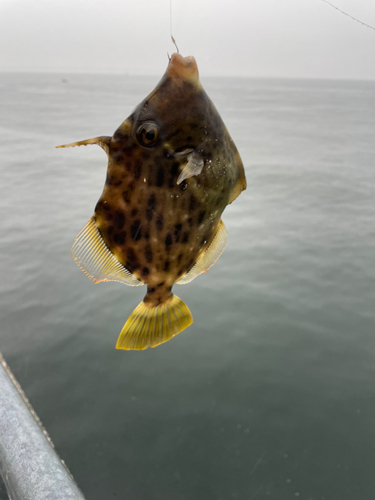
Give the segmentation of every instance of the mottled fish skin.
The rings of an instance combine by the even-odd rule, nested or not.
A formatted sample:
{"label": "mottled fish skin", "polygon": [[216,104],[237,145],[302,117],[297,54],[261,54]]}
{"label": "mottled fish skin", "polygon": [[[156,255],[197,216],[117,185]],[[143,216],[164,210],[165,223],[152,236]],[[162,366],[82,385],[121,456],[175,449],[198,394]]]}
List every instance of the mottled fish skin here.
{"label": "mottled fish skin", "polygon": [[[120,262],[133,274],[147,284],[148,290],[145,302],[156,307],[170,296],[173,283],[190,270],[214,237],[222,212],[229,202],[232,191],[239,180],[246,187],[242,163],[237,150],[218,112],[200,84],[194,58],[188,63],[178,54],[173,54],[167,71],[156,88],[116,130],[109,145],[108,155],[109,159],[106,184],[95,209],[96,224],[106,244]],[[190,149],[199,152],[204,162],[202,172],[177,184],[178,177],[187,160],[177,153]],[[159,139],[153,147],[142,146],[137,139],[137,131],[144,122],[156,123],[159,129]],[[179,71],[179,64],[184,68],[187,63],[193,67],[192,78]]]}
{"label": "mottled fish skin", "polygon": [[116,345],[119,349],[143,349],[156,346],[167,341],[192,323],[192,315],[182,300],[171,293],[174,283],[187,283],[212,266],[226,246],[226,231],[221,219],[222,212],[246,187],[244,168],[238,152],[218,112],[201,86],[194,57],[183,58],[180,54],[172,54],[166,72],[155,89],[116,130],[113,137],[103,136],[58,147],[98,144],[106,151],[108,158],[107,178],[102,194],[96,206],[94,216],[79,233],[72,248],[73,257],[84,272],[95,281],[117,280],[132,286],[147,284],[147,292],[143,302],[133,311],[123,328]]}

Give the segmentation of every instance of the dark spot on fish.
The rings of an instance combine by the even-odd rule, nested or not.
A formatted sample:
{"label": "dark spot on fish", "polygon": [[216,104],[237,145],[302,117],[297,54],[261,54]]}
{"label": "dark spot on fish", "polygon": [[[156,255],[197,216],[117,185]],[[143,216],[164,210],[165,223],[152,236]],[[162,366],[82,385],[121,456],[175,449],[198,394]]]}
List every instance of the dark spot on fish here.
{"label": "dark spot on fish", "polygon": [[155,292],[156,288],[152,287],[149,288],[148,286],[147,293],[151,293]]}
{"label": "dark spot on fish", "polygon": [[142,169],[142,163],[139,159],[137,160],[136,160],[134,168],[134,177],[135,179],[139,179],[141,175]]}
{"label": "dark spot on fish", "polygon": [[179,128],[177,129],[169,135],[166,137],[166,141],[168,141],[174,137],[175,137],[181,133],[183,131]]}
{"label": "dark spot on fish", "polygon": [[132,145],[125,147],[122,148],[122,152],[123,152],[125,156],[131,157],[133,153],[134,148],[136,147],[135,144],[132,144]]}
{"label": "dark spot on fish", "polygon": [[189,136],[185,139],[189,142],[193,141],[193,137],[191,136]]}
{"label": "dark spot on fish", "polygon": [[149,240],[150,236],[148,232],[147,231],[144,235],[144,238],[147,240]]}
{"label": "dark spot on fish", "polygon": [[190,225],[192,222],[192,217],[189,217],[187,221]]}
{"label": "dark spot on fish", "polygon": [[147,203],[146,213],[146,217],[148,221],[150,221],[152,220],[155,209],[156,203],[155,196],[156,195],[152,194],[149,199]]}
{"label": "dark spot on fish", "polygon": [[196,123],[192,123],[191,122],[190,127],[192,130],[196,130],[198,128],[198,124]]}
{"label": "dark spot on fish", "polygon": [[120,129],[117,129],[113,135],[113,139],[118,142],[119,142],[123,140],[127,140],[129,138],[127,134],[126,136]]}
{"label": "dark spot on fish", "polygon": [[176,177],[179,169],[179,164],[178,162],[174,162],[172,165],[171,170],[171,175]]}
{"label": "dark spot on fish", "polygon": [[170,234],[168,233],[165,239],[165,245],[167,249],[168,251],[169,249],[169,248],[172,244],[172,238]]}
{"label": "dark spot on fish", "polygon": [[120,211],[116,211],[114,214],[114,223],[117,229],[122,229],[125,223],[125,215]]}
{"label": "dark spot on fish", "polygon": [[144,267],[142,271],[142,273],[144,276],[148,276],[149,274],[149,269],[146,267]]}
{"label": "dark spot on fish", "polygon": [[103,201],[97,204],[97,208],[98,206],[98,205],[104,209],[102,210],[109,211],[111,210],[111,207],[107,202]]}
{"label": "dark spot on fish", "polygon": [[138,268],[140,265],[133,249],[134,248],[129,248],[127,252],[127,259],[126,263],[130,271]]}
{"label": "dark spot on fish", "polygon": [[123,232],[114,234],[113,239],[114,243],[122,245],[124,244],[126,236],[126,232],[124,230]]}
{"label": "dark spot on fish", "polygon": [[198,217],[198,224],[201,224],[205,216],[206,212],[207,211],[201,211]]}
{"label": "dark spot on fish", "polygon": [[182,259],[183,255],[184,254],[179,254],[178,259],[177,258],[178,263],[180,263]]}
{"label": "dark spot on fish", "polygon": [[132,162],[130,161],[126,161],[125,164],[126,169],[129,173],[132,169]]}
{"label": "dark spot on fish", "polygon": [[175,241],[178,242],[180,237],[180,233],[182,228],[182,224],[176,224],[174,227],[174,231]]}
{"label": "dark spot on fish", "polygon": [[115,158],[116,163],[122,163],[123,161],[123,155],[121,153],[117,153],[113,155],[114,160]]}
{"label": "dark spot on fish", "polygon": [[158,231],[161,231],[163,228],[164,223],[164,219],[162,214],[159,214],[156,221],[156,226]]}
{"label": "dark spot on fish", "polygon": [[189,234],[188,232],[184,232],[183,237],[182,243],[187,243],[189,239]]}
{"label": "dark spot on fish", "polygon": [[115,178],[117,177],[109,174],[108,174],[106,178],[105,184],[113,186],[118,186],[122,184],[122,180]]}
{"label": "dark spot on fish", "polygon": [[134,217],[138,214],[138,208],[137,210],[136,208],[131,211],[131,216]]}
{"label": "dark spot on fish", "polygon": [[163,185],[164,179],[164,171],[162,167],[160,167],[158,168],[156,184],[159,188],[160,187]]}
{"label": "dark spot on fish", "polygon": [[167,151],[169,150],[163,149],[163,157],[167,158],[168,159],[172,158],[172,155]]}
{"label": "dark spot on fish", "polygon": [[150,154],[147,152],[143,152],[142,155],[143,159],[148,159],[150,158]]}
{"label": "dark spot on fish", "polygon": [[177,276],[180,277],[184,274],[185,274],[185,267],[183,267],[178,271]]}
{"label": "dark spot on fish", "polygon": [[127,190],[125,190],[122,194],[123,198],[126,203],[130,203],[131,195],[134,189],[135,184],[133,181],[129,186]]}
{"label": "dark spot on fish", "polygon": [[194,259],[191,259],[186,266],[186,268],[189,272],[195,263]]}
{"label": "dark spot on fish", "polygon": [[148,201],[148,207],[153,210],[155,210],[156,203],[155,194],[153,193],[150,197]]}
{"label": "dark spot on fish", "polygon": [[139,220],[135,220],[131,226],[131,236],[134,241],[137,241],[141,239],[141,221]]}
{"label": "dark spot on fish", "polygon": [[158,283],[157,287],[161,287],[164,286],[164,281],[159,283]]}
{"label": "dark spot on fish", "polygon": [[108,233],[108,235],[112,235],[113,233],[115,228],[113,227],[115,226],[109,226],[107,231]]}
{"label": "dark spot on fish", "polygon": [[187,184],[185,180],[181,182],[179,186],[180,190],[183,191],[187,188]]}
{"label": "dark spot on fish", "polygon": [[125,191],[123,191],[122,196],[124,200],[126,203],[130,203],[130,193],[129,189]]}
{"label": "dark spot on fish", "polygon": [[153,259],[153,254],[150,244],[146,245],[145,254],[146,261],[149,263],[152,263]]}
{"label": "dark spot on fish", "polygon": [[146,209],[146,217],[148,221],[151,221],[153,217],[153,210],[151,210],[148,206]]}
{"label": "dark spot on fish", "polygon": [[164,267],[164,271],[168,272],[166,271],[168,271],[170,266],[170,262],[167,260],[166,262],[165,260]]}
{"label": "dark spot on fish", "polygon": [[189,211],[193,211],[196,207],[197,205],[197,201],[195,197],[193,196],[195,195],[191,195],[190,199],[189,210]]}

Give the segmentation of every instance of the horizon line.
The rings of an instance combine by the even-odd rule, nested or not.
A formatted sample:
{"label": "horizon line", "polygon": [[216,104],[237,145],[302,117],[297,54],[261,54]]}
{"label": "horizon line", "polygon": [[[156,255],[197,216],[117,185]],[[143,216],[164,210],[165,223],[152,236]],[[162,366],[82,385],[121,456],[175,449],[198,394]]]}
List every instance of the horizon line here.
{"label": "horizon line", "polygon": [[[20,74],[24,73],[31,74],[55,74],[60,76],[67,75],[99,75],[135,77],[153,77],[160,78],[160,73],[153,72],[131,71],[124,71],[104,70],[100,71],[96,70],[84,70],[86,71],[70,69],[36,69],[14,68],[10,69],[0,68],[0,73],[15,73]],[[352,77],[330,76],[299,76],[261,75],[239,74],[231,74],[211,73],[204,74],[203,79],[208,78],[223,78],[258,79],[293,80],[304,80],[347,81],[356,81],[371,82],[375,81],[375,77]]]}

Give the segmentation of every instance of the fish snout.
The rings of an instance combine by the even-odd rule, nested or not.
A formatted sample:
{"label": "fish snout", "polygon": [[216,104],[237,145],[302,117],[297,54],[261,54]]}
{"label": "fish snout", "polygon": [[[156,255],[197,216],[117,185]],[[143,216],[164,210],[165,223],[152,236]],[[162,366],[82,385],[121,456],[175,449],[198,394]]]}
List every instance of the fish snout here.
{"label": "fish snout", "polygon": [[167,74],[172,78],[186,79],[194,81],[199,82],[199,74],[197,64],[195,58],[192,56],[183,57],[180,53],[172,53],[167,70]]}

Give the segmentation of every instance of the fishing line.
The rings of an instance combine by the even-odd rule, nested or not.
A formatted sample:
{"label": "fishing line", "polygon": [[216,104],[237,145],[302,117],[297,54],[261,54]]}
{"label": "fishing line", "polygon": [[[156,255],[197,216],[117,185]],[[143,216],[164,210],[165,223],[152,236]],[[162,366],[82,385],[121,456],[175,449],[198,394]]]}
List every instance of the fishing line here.
{"label": "fishing line", "polygon": [[357,19],[349,14],[345,12],[328,1],[326,0],[320,0],[325,3],[326,3],[343,14],[354,20],[359,23],[373,30],[375,30],[375,27],[369,25]]}
{"label": "fishing line", "polygon": [[172,0],[170,0],[170,35],[173,41],[172,30]]}

